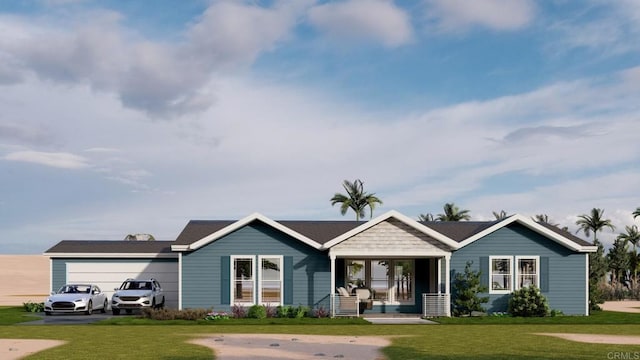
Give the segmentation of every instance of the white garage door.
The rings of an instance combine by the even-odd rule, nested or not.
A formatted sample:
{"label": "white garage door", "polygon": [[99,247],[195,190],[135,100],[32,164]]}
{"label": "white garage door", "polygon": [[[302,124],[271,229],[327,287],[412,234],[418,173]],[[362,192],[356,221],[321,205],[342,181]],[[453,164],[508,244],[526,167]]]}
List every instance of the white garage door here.
{"label": "white garage door", "polygon": [[177,262],[122,262],[94,263],[96,262],[78,263],[75,262],[66,264],[67,276],[67,283],[92,283],[97,285],[111,298],[114,292],[114,288],[118,288],[124,280],[128,278],[141,279],[155,278],[161,285],[165,294],[166,306],[172,308],[177,308],[178,304],[178,266]]}

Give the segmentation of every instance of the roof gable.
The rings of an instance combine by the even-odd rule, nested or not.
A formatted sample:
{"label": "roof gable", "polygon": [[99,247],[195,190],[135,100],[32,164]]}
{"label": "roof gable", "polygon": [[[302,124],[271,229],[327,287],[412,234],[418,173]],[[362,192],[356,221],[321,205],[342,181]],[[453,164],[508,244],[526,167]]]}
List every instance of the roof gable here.
{"label": "roof gable", "polygon": [[[176,244],[171,246],[172,251],[190,251],[195,250],[237,230],[249,224],[254,221],[260,221],[267,225],[293,237],[294,238],[316,249],[320,249],[322,245],[306,236],[280,223],[270,219],[263,215],[258,213],[254,213],[242,219],[224,226],[218,225],[221,226],[218,230],[203,237],[193,242],[184,244],[185,243]],[[199,231],[194,230],[194,234]],[[185,229],[183,233],[187,230]]]}
{"label": "roof gable", "polygon": [[466,246],[496,231],[513,223],[518,223],[571,250],[579,252],[594,252],[597,248],[582,240],[568,233],[554,227],[552,231],[552,226],[547,224],[543,225],[521,215],[517,214],[496,222],[490,226],[476,233],[472,236],[465,239],[459,243],[458,248]]}
{"label": "roof gable", "polygon": [[390,219],[395,219],[404,224],[432,238],[453,249],[458,247],[458,243],[445,235],[430,228],[394,210],[392,210],[376,218],[364,223],[341,235],[329,241],[322,246],[326,249],[329,249],[352,237],[369,229],[381,223]]}

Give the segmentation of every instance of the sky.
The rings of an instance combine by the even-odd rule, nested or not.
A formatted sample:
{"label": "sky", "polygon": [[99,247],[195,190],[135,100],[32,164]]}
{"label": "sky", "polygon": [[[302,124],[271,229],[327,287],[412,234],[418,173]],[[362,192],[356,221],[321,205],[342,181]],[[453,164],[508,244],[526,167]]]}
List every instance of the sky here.
{"label": "sky", "polygon": [[630,215],[640,204],[640,4],[634,0],[538,0],[389,0],[157,1],[20,0],[0,2],[0,254],[40,254],[61,240],[120,240],[131,233],[148,233],[160,240],[174,240],[189,220],[240,219],[256,211],[274,220],[353,220],[352,211],[341,217],[338,206],[331,206],[330,197],[343,190],[342,181],[362,179],[365,190],[383,200],[373,216],[393,209],[414,218],[423,213],[439,214],[446,202],[469,210],[473,220],[492,220],[494,210],[531,216],[542,214],[575,233],[577,216],[599,207],[617,228],[599,235],[607,246],[627,226],[640,223]]}

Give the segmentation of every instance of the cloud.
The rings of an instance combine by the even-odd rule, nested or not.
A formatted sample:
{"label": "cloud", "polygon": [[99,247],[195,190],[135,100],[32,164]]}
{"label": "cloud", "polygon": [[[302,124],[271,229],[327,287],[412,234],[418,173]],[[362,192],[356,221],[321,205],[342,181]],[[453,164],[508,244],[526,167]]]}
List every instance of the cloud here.
{"label": "cloud", "polygon": [[19,151],[8,154],[4,156],[4,160],[33,163],[57,168],[70,169],[76,169],[85,168],[89,166],[86,158],[76,155],[70,153],[58,152]]}
{"label": "cloud", "polygon": [[0,16],[0,83],[15,83],[25,80],[25,74],[32,73],[43,79],[66,84],[87,84],[93,89],[116,94],[124,106],[145,112],[155,117],[173,117],[188,113],[202,112],[214,103],[216,97],[204,87],[218,71],[241,68],[251,64],[261,53],[274,49],[278,42],[286,39],[301,13],[304,2],[281,2],[269,8],[229,1],[214,1],[199,19],[185,29],[184,35],[174,42],[163,42],[144,39],[132,30],[122,26],[122,15],[112,11],[96,10],[74,14],[63,18]]}
{"label": "cloud", "polygon": [[49,144],[52,140],[48,131],[44,127],[38,126],[31,126],[26,124],[12,123],[6,122],[8,123],[0,123],[0,141],[22,144],[37,145]]}
{"label": "cloud", "polygon": [[350,0],[342,2],[327,3],[311,8],[308,13],[309,23],[335,40],[366,40],[380,43],[387,47],[396,47],[409,43],[413,37],[413,32],[410,17],[404,10],[396,6],[392,1],[382,0]]}
{"label": "cloud", "polygon": [[428,17],[434,20],[441,31],[448,32],[454,32],[465,31],[474,26],[478,26],[500,31],[509,31],[518,30],[527,26],[534,20],[537,10],[534,2],[530,0],[477,0],[473,1],[459,0],[426,0]]}

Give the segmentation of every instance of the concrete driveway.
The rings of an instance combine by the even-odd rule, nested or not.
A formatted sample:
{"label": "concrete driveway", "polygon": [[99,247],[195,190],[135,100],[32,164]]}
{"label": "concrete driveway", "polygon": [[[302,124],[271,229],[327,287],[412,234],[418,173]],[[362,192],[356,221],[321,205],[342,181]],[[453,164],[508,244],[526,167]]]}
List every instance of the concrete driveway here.
{"label": "concrete driveway", "polygon": [[[44,313],[37,314],[42,319],[23,323],[19,325],[73,325],[88,324],[114,317],[110,311],[106,313],[93,313],[92,315],[76,314],[54,314],[49,316],[45,316]],[[117,317],[134,316],[136,315],[120,315]]]}

